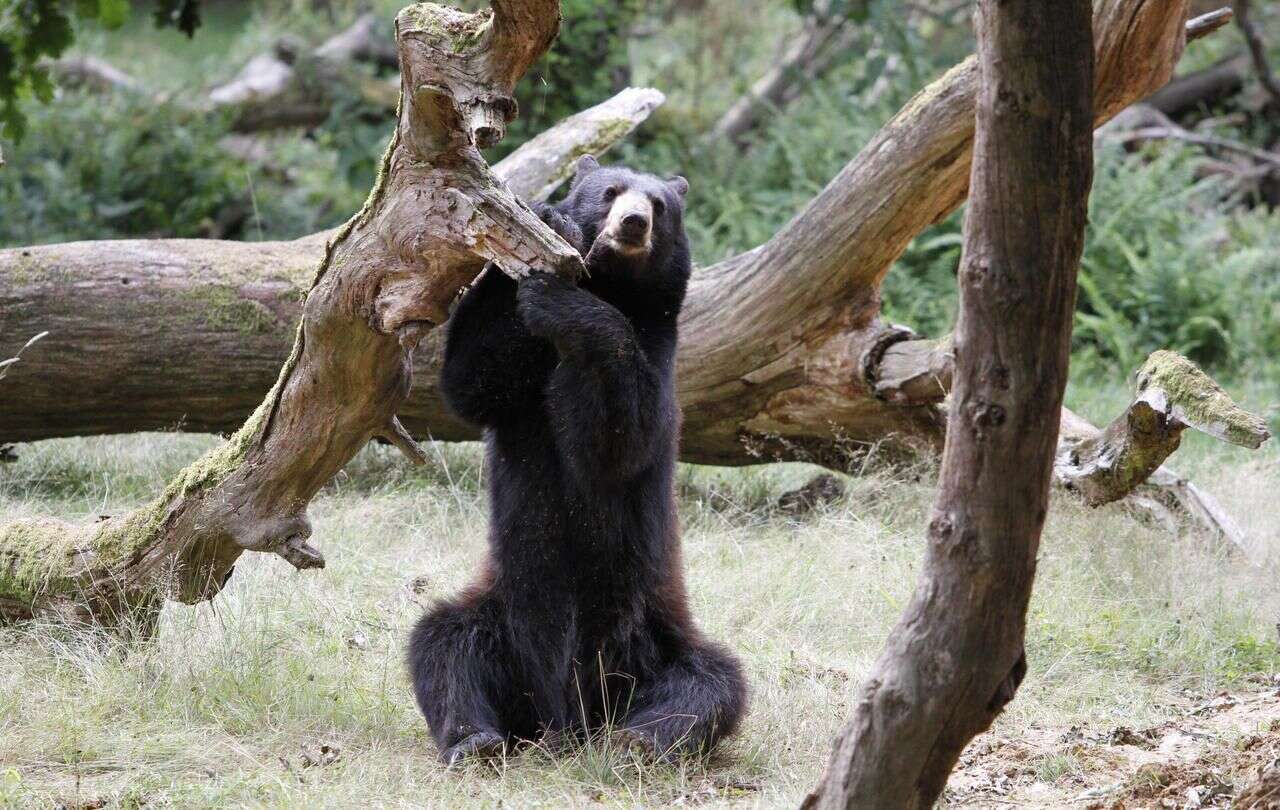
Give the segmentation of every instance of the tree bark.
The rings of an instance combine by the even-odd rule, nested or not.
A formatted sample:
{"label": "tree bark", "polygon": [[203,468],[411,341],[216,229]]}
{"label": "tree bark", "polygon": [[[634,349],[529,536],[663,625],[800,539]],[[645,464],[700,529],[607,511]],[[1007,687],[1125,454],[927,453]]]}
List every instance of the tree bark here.
{"label": "tree bark", "polygon": [[242,427],[222,445],[180,473],[155,502],[128,515],[84,527],[38,518],[0,527],[0,618],[67,614],[111,624],[141,608],[145,617],[166,596],[193,603],[216,595],[244,550],[275,553],[299,569],[323,567],[325,559],[307,541],[311,531],[305,512],[312,496],[371,438],[386,438],[419,463],[425,458],[396,417],[411,385],[411,352],[423,335],[446,319],[455,294],[490,261],[515,277],[541,271],[575,275],[582,271],[581,257],[510,193],[482,159],[476,145],[501,137],[506,118],[514,112],[511,90],[523,71],[549,47],[560,25],[557,0],[494,0],[493,11],[469,14],[426,4],[407,7],[395,20],[402,72],[401,114],[366,206],[328,241],[306,297],[294,346],[273,388]]}
{"label": "tree bark", "polygon": [[1082,250],[1092,172],[1093,48],[1088,0],[1064,0],[1052,4],[1027,0],[979,0],[977,18],[980,82],[975,153],[960,279],[960,308],[954,339],[956,362],[940,488],[928,533],[929,546],[917,591],[863,688],[853,717],[839,738],[826,773],[805,806],[817,808],[925,808],[933,806],[963,748],[994,719],[1014,695],[1027,669],[1023,639],[1067,376],[1078,263]]}
{"label": "tree bark", "polygon": [[[887,396],[876,388],[905,333],[879,317],[881,281],[916,234],[949,214],[965,198],[972,145],[977,69],[971,58],[919,93],[775,238],[752,250],[695,272],[683,316],[677,381],[684,414],[682,459],[698,463],[747,464],[778,460],[805,460],[844,468],[856,453],[874,444],[893,450],[941,446],[945,422],[936,397],[921,402]],[[0,337],[15,346],[37,331],[52,332],[12,373],[0,414],[0,442],[147,429],[233,430],[274,380],[274,364],[287,353],[285,338],[308,267],[322,254],[326,233],[289,243],[190,242],[169,240],[81,243],[0,251],[0,311],[5,315]],[[1096,16],[1098,124],[1167,82],[1184,44],[1185,2],[1151,3],[1134,0],[1099,0]],[[415,352],[415,389],[400,414],[413,435],[469,440],[477,435],[449,415],[436,388],[443,335],[430,333]],[[932,372],[927,368],[901,372],[920,379]],[[124,294],[146,303],[126,310]]]}

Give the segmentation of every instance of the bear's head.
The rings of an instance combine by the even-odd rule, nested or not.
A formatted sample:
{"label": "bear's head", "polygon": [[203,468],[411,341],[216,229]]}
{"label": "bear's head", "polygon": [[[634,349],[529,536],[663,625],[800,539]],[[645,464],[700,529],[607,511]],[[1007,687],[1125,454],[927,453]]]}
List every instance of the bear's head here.
{"label": "bear's head", "polygon": [[603,167],[592,155],[579,158],[568,196],[558,207],[581,228],[590,273],[593,265],[604,270],[647,267],[652,270],[663,268],[674,258],[687,261],[687,243],[683,226],[683,205],[689,186],[684,177],[664,178],[618,166]]}

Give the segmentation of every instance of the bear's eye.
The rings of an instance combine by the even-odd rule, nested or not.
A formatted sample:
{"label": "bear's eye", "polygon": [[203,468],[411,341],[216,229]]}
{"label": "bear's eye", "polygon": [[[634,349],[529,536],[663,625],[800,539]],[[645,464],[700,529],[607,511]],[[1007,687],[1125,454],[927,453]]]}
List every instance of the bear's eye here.
{"label": "bear's eye", "polygon": [[615,186],[611,186],[606,188],[603,194],[603,199],[607,202],[613,201],[619,194],[619,189]]}
{"label": "bear's eye", "polygon": [[659,198],[652,198],[652,209],[655,216],[661,216],[665,209],[665,203]]}

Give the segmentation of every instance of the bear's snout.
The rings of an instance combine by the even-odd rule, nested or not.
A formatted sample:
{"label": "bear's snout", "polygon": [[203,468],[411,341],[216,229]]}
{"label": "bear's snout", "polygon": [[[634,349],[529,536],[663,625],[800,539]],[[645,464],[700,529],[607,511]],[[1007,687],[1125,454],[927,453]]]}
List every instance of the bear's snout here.
{"label": "bear's snout", "polygon": [[635,190],[630,190],[615,198],[609,212],[602,234],[613,247],[629,253],[647,253],[652,231],[653,203],[646,194]]}
{"label": "bear's snout", "polygon": [[647,217],[640,213],[632,212],[627,214],[622,218],[620,230],[622,236],[630,241],[641,241],[646,237],[650,224]]}

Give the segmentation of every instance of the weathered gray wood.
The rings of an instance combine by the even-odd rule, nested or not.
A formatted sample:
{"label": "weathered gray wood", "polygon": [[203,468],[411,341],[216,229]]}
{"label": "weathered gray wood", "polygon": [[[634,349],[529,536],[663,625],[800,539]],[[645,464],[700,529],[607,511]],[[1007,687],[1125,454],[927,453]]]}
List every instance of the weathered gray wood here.
{"label": "weathered gray wood", "polygon": [[308,292],[293,349],[272,389],[243,427],[219,447],[177,475],[154,503],[127,515],[81,526],[45,519],[21,520],[0,529],[0,619],[69,614],[108,623],[138,607],[150,615],[164,597],[194,602],[216,595],[244,550],[278,554],[299,569],[323,567],[324,557],[307,542],[311,531],[305,512],[310,499],[358,450],[376,436],[398,443],[416,462],[422,458],[405,439],[396,414],[410,391],[411,352],[423,334],[444,321],[455,294],[489,261],[514,276],[543,271],[575,276],[582,271],[582,258],[504,187],[477,152],[473,110],[490,106],[506,119],[515,81],[552,41],[559,26],[558,0],[502,0],[489,12],[471,15],[427,4],[407,7],[395,20],[402,71],[402,111],[375,186],[363,209],[328,240]]}
{"label": "weathered gray wood", "polygon": [[1066,384],[1078,262],[1082,251],[1092,173],[1093,47],[1088,0],[979,0],[976,21],[981,81],[977,111],[977,137],[960,277],[960,309],[954,337],[956,361],[940,487],[929,528],[927,553],[917,590],[862,689],[852,718],[840,736],[826,771],[806,808],[929,808],[936,802],[964,746],[988,726],[1013,697],[1027,669],[1023,640],[1039,539],[1044,521],[1062,397]]}

